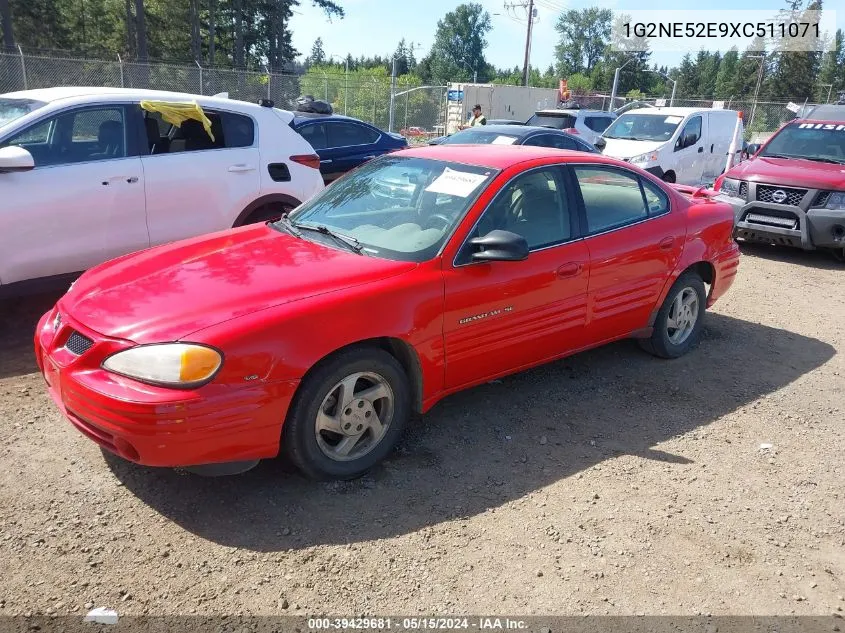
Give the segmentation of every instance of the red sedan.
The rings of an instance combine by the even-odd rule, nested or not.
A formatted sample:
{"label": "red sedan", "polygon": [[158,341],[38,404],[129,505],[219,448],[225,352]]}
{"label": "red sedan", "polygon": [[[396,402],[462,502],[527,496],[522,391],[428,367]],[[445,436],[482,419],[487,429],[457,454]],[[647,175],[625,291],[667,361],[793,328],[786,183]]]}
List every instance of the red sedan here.
{"label": "red sedan", "polygon": [[731,208],[697,192],[676,190],[631,165],[599,155],[539,148],[492,145],[423,147],[386,155],[351,173],[278,222],[234,229],[128,255],[89,270],[40,321],[35,338],[36,355],[53,399],[74,426],[105,449],[144,465],[244,469],[283,450],[305,474],[317,478],[351,478],[363,473],[388,455],[414,411],[424,413],[447,394],[615,340],[634,337],[652,354],[669,359],[686,353],[698,340],[704,313],[733,283],[739,262]]}

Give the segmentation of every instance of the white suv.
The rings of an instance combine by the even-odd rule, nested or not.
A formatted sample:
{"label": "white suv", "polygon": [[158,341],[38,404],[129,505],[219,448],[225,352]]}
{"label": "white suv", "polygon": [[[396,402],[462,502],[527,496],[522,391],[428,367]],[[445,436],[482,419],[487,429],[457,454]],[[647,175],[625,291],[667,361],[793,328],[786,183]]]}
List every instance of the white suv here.
{"label": "white suv", "polygon": [[569,133],[580,135],[589,143],[595,145],[606,128],[613,122],[616,117],[613,113],[597,110],[573,109],[551,109],[537,111],[526,123],[526,125],[546,127],[561,129]]}
{"label": "white suv", "polygon": [[[294,114],[267,106],[228,99],[166,92],[101,88],[53,88],[0,95],[0,293],[21,291],[23,283],[77,273],[116,256],[168,242],[276,217],[304,202],[324,187],[319,168],[319,159],[312,147],[289,126]],[[189,119],[177,127],[163,121],[160,114],[141,109],[141,100],[199,104],[212,126],[209,135],[199,121]]]}

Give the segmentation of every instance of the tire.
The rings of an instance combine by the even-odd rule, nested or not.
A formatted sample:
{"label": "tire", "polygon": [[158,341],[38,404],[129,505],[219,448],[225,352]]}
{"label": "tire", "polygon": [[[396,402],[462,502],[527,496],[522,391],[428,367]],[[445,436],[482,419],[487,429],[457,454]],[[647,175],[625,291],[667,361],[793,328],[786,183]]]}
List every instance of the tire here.
{"label": "tire", "polygon": [[[700,276],[692,271],[681,275],[672,286],[656,317],[651,337],[640,341],[641,348],[656,356],[668,359],[677,358],[685,354],[698,343],[706,307],[706,292],[704,284]],[[670,327],[675,316],[673,306],[679,297],[682,305],[686,305],[694,314],[694,322],[688,327],[690,320],[688,311],[682,318],[683,327]],[[695,310],[692,309],[693,297],[695,302]]]}
{"label": "tire", "polygon": [[[289,460],[307,477],[319,480],[346,480],[360,477],[384,459],[394,449],[411,415],[410,383],[402,367],[394,357],[381,349],[366,347],[357,347],[340,353],[319,365],[302,382],[289,411],[282,433],[282,448]],[[368,399],[367,394],[375,396]]]}
{"label": "tire", "polygon": [[242,225],[246,225],[265,222],[278,220],[284,214],[290,212],[293,208],[291,205],[282,203],[270,203],[259,208],[254,211],[244,220]]}

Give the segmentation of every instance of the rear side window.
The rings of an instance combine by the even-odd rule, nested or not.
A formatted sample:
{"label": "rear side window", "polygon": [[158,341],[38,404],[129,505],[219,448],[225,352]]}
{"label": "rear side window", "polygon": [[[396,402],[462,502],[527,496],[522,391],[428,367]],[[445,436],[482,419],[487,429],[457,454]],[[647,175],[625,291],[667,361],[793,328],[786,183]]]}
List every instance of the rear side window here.
{"label": "rear side window", "polygon": [[560,134],[542,134],[533,137],[526,141],[524,145],[547,147],[570,150],[576,150],[580,149],[574,140]]}
{"label": "rear side window", "polygon": [[595,116],[589,116],[585,118],[585,124],[589,129],[599,133],[603,132],[609,126],[612,121],[611,117]]}
{"label": "rear side window", "polygon": [[668,196],[657,186],[645,179],[640,179],[643,189],[643,193],[645,197],[648,209],[649,216],[656,216],[668,212],[669,208]]}
{"label": "rear side window", "polygon": [[314,150],[324,149],[328,147],[326,128],[325,124],[311,124],[298,128],[298,133],[311,145]]}
{"label": "rear side window", "polygon": [[329,146],[334,147],[341,147],[370,144],[376,142],[380,136],[378,132],[368,127],[352,123],[332,123],[328,125],[328,136]]}
{"label": "rear side window", "polygon": [[155,120],[159,131],[159,140],[151,137],[151,127],[147,128],[148,140],[156,154],[250,147],[254,144],[255,136],[254,122],[250,117],[234,113],[204,109],[204,113],[211,123],[211,135],[198,120],[188,119],[170,133],[170,126],[162,120],[160,114],[147,112],[144,118]]}

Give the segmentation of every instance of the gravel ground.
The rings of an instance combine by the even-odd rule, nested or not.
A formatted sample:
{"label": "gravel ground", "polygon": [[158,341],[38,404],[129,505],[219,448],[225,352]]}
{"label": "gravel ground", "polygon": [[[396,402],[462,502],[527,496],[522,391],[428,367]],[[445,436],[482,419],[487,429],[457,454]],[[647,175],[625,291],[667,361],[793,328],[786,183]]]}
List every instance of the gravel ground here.
{"label": "gravel ground", "polygon": [[277,459],[239,477],[206,479],[171,470],[142,468],[107,456],[58,416],[36,371],[30,341],[36,319],[57,297],[41,296],[0,306],[0,614],[55,613],[82,614],[95,605],[115,608],[122,614],[479,614],[831,614],[845,608],[845,536],[843,404],[845,325],[844,268],[822,255],[747,246],[736,285],[708,316],[701,346],[679,361],[661,361],[642,353],[632,341],[615,344],[447,398],[414,426],[395,455],[369,477],[343,485],[306,482]]}

